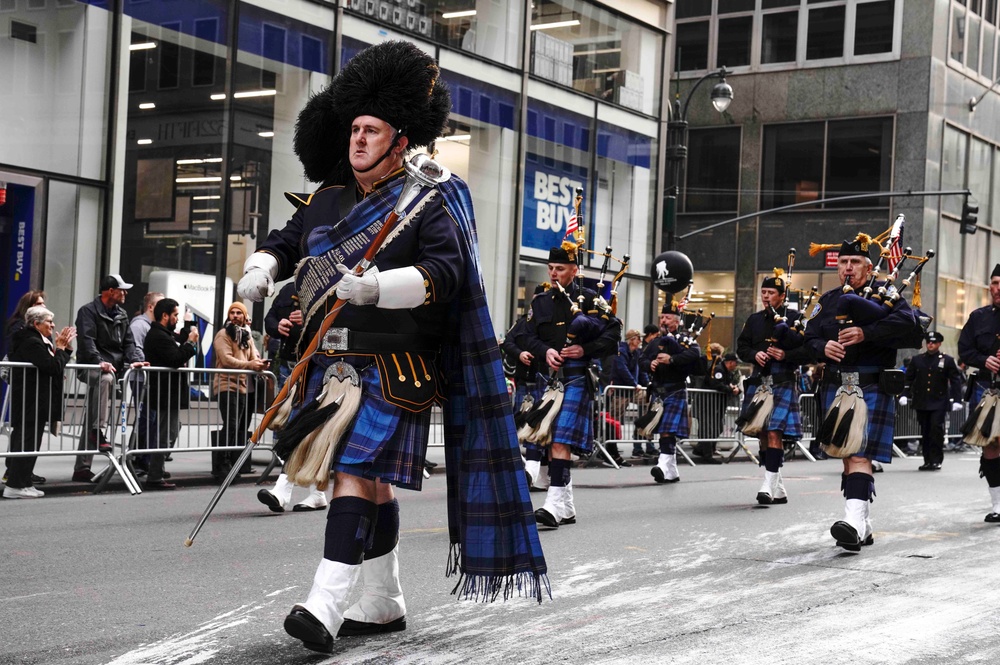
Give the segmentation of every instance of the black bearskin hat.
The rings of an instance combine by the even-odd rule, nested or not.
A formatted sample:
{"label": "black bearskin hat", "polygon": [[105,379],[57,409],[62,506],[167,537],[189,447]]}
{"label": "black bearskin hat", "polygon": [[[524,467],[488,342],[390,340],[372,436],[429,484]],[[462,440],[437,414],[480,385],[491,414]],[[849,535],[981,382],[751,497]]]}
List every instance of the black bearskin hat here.
{"label": "black bearskin hat", "polygon": [[439,69],[433,58],[411,43],[402,41],[388,41],[367,48],[353,57],[326,88],[311,98],[299,114],[295,129],[294,150],[304,167],[306,177],[316,183],[345,184],[352,178],[348,157],[351,123],[359,116],[370,115],[383,120],[406,136],[412,148],[429,145],[443,132],[451,107],[450,95],[447,86],[439,77]]}

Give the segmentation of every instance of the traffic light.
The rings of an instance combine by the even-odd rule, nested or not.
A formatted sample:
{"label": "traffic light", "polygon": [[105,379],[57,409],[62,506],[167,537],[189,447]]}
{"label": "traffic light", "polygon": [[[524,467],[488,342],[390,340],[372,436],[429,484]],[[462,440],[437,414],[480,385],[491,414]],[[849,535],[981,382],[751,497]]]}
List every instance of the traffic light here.
{"label": "traffic light", "polygon": [[977,230],[978,216],[979,207],[976,201],[966,194],[964,203],[963,204],[960,230],[961,234],[975,234]]}

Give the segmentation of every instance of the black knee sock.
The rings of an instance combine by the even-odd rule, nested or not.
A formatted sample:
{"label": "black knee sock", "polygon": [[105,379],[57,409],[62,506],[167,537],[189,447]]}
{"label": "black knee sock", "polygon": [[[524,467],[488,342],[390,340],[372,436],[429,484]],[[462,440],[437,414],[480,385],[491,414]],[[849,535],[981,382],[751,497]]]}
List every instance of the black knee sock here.
{"label": "black knee sock", "polygon": [[764,466],[767,471],[776,473],[780,471],[780,468],[783,464],[783,449],[767,447],[764,453]]}
{"label": "black knee sock", "polygon": [[364,552],[364,558],[368,560],[383,556],[391,552],[395,547],[398,541],[399,527],[399,505],[397,500],[393,499],[392,501],[379,505],[377,511],[377,518],[370,548]]}
{"label": "black knee sock", "polygon": [[553,459],[549,461],[548,470],[550,481],[550,486],[555,487],[563,487],[568,485],[571,481],[571,460]]}
{"label": "black knee sock", "polygon": [[661,436],[659,443],[660,454],[676,454],[676,440],[673,436],[669,435],[667,436]]}
{"label": "black knee sock", "polygon": [[871,502],[875,494],[874,489],[874,479],[872,475],[856,472],[845,475],[843,482],[843,486],[845,499],[856,499]]}
{"label": "black knee sock", "polygon": [[361,563],[365,552],[370,546],[378,511],[376,504],[359,497],[344,496],[333,499],[330,503],[325,537],[324,558],[350,565],[357,565]]}
{"label": "black knee sock", "polygon": [[541,461],[542,457],[542,449],[532,446],[525,446],[525,459],[528,461]]}
{"label": "black knee sock", "polygon": [[989,487],[1000,487],[1000,458],[995,458],[989,459],[981,455],[980,464],[980,477],[984,477],[987,481]]}

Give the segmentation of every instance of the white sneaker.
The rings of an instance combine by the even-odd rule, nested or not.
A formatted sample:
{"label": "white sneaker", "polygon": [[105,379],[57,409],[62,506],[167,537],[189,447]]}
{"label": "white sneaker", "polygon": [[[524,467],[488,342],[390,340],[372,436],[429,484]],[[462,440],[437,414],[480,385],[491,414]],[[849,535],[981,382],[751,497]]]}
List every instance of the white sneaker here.
{"label": "white sneaker", "polygon": [[3,498],[8,499],[39,498],[42,494],[38,491],[31,488],[13,488],[8,486],[4,488],[3,494]]}
{"label": "white sneaker", "polygon": [[40,490],[33,486],[25,488],[24,489],[31,492],[35,498],[39,498],[44,496],[44,492]]}

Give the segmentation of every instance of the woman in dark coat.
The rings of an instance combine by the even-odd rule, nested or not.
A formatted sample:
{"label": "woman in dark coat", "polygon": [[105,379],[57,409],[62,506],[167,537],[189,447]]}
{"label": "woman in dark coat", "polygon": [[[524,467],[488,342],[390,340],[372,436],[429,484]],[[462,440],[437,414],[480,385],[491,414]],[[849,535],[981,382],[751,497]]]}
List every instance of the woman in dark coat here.
{"label": "woman in dark coat", "polygon": [[[70,358],[71,342],[76,336],[75,328],[65,326],[53,340],[53,313],[42,306],[32,306],[25,314],[25,326],[13,335],[10,361],[31,363],[35,368],[11,368],[12,407],[11,414],[12,429],[10,447],[11,452],[25,452],[38,450],[44,431],[44,423],[60,420],[63,385],[63,373]],[[33,487],[32,474],[37,457],[9,457],[6,487],[3,493],[4,498],[35,498],[43,496],[43,492]]]}

